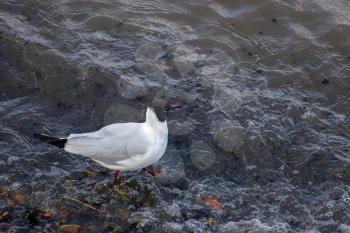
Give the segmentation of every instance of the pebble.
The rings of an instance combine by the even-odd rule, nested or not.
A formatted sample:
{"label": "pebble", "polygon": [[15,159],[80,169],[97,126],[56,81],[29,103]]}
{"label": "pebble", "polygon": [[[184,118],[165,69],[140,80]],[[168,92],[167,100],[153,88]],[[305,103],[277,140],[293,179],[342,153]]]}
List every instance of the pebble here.
{"label": "pebble", "polygon": [[81,225],[75,224],[68,224],[66,225],[61,225],[59,228],[60,232],[65,233],[78,233],[82,232],[82,228],[83,229]]}
{"label": "pebble", "polygon": [[184,136],[190,134],[195,128],[193,122],[187,119],[185,121],[181,120],[174,120],[169,122],[168,125],[169,129],[169,133],[170,135],[179,136]]}
{"label": "pebble", "polygon": [[197,168],[201,170],[205,170],[213,166],[215,162],[216,156],[215,152],[211,149],[212,148],[202,141],[193,141],[191,145],[191,153],[190,157],[193,165]]}
{"label": "pebble", "polygon": [[217,145],[226,151],[229,152],[237,151],[242,144],[243,144],[245,135],[243,127],[242,128],[238,122],[231,122],[227,121],[223,120],[225,121],[216,121],[212,123],[211,128],[212,133],[214,138],[214,140],[217,144]]}
{"label": "pebble", "polygon": [[162,226],[162,228],[163,232],[172,233],[180,233],[184,232],[183,229],[183,225],[173,222],[165,222]]}

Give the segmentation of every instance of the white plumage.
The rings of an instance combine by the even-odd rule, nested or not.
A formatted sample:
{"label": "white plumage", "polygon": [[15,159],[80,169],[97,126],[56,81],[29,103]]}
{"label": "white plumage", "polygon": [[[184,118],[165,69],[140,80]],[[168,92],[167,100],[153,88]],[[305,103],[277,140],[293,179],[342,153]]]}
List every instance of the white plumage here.
{"label": "white plumage", "polygon": [[168,138],[167,120],[159,121],[155,112],[154,109],[149,107],[146,112],[146,121],[143,123],[119,123],[106,126],[95,132],[79,134],[72,134],[67,137],[67,142],[64,147],[65,151],[75,154],[80,154],[93,160],[105,167],[116,170],[125,171],[129,171],[144,168],[158,161],[164,154],[167,146]]}

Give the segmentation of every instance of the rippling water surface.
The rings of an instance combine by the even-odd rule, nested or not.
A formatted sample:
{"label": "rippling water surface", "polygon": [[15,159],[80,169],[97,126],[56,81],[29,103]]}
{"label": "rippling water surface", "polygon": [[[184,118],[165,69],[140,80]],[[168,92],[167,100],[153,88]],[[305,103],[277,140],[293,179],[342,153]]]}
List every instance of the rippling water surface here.
{"label": "rippling water surface", "polygon": [[[350,232],[350,42],[350,2],[343,0],[188,1],[64,0],[1,0],[0,8],[0,232],[58,232],[69,224],[78,224],[87,232],[340,232]],[[112,184],[111,172],[82,157],[70,155],[33,139],[32,132],[42,132],[58,135],[95,130],[112,122],[143,121],[146,104],[160,91],[167,93],[173,101],[180,102],[186,107],[169,117],[169,143],[166,154],[156,166],[163,172],[155,178],[141,172],[125,172],[119,184]]]}

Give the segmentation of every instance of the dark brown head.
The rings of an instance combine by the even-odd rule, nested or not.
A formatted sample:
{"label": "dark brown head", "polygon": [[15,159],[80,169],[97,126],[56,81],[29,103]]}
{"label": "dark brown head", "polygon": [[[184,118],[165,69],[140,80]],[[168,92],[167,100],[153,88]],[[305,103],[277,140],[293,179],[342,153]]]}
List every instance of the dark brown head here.
{"label": "dark brown head", "polygon": [[167,117],[167,113],[174,110],[178,109],[182,107],[182,105],[178,104],[167,104],[169,103],[165,100],[154,100],[151,105],[150,107],[153,109],[159,121],[163,122],[165,121]]}

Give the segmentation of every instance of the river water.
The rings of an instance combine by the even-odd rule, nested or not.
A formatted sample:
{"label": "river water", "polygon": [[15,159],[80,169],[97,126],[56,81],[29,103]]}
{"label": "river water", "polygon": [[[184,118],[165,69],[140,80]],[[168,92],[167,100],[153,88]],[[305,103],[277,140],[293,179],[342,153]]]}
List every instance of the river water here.
{"label": "river water", "polygon": [[[241,0],[233,1],[205,0],[201,1],[81,0],[1,0],[0,5],[0,232],[55,232],[67,230],[90,232],[224,232],[350,232],[350,3],[345,0]],[[141,171],[123,173],[120,182],[112,183],[112,172],[83,157],[71,155],[33,139],[32,132],[41,132],[62,136],[72,133],[93,131],[113,122],[143,121],[147,103],[160,92],[168,95],[172,101],[183,104],[184,108],[169,115],[169,143],[165,156],[154,166],[162,171],[159,176],[153,177]]]}

